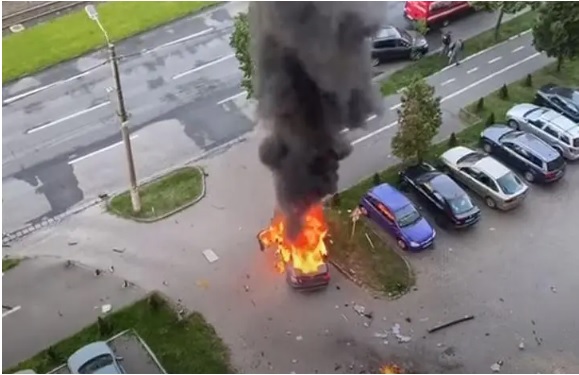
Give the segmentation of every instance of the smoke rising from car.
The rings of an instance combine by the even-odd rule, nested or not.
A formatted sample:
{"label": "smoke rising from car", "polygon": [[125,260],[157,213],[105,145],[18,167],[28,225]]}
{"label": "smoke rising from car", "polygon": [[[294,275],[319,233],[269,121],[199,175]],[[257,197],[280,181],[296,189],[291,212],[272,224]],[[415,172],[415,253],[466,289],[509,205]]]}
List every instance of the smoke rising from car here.
{"label": "smoke rising from car", "polygon": [[341,131],[345,128],[355,129],[364,125],[367,118],[373,114],[380,115],[382,111],[378,91],[372,84],[372,70],[370,60],[370,39],[377,30],[385,16],[385,2],[251,2],[249,13],[253,60],[255,65],[254,86],[255,96],[258,100],[257,114],[259,119],[268,128],[269,133],[260,146],[259,153],[261,160],[273,173],[278,205],[288,219],[288,235],[295,236],[301,228],[301,219],[310,206],[337,191],[339,162],[350,154],[351,146]]}

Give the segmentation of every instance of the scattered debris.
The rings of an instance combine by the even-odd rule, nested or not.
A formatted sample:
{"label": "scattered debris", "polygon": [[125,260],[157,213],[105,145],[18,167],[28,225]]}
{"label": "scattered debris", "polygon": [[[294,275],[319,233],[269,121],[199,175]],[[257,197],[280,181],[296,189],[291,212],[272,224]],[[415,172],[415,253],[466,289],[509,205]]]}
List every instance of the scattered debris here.
{"label": "scattered debris", "polygon": [[296,359],[292,359],[292,363],[294,364],[298,363],[298,360]]}
{"label": "scattered debris", "polygon": [[383,340],[383,344],[386,345],[390,344],[389,343],[388,340]]}
{"label": "scattered debris", "polygon": [[127,288],[129,286],[129,282],[126,280],[124,280],[122,286],[122,288]]}
{"label": "scattered debris", "polygon": [[467,315],[463,317],[446,323],[441,324],[430,329],[428,329],[428,333],[433,333],[442,329],[450,327],[454,325],[474,319],[474,315]]}
{"label": "scattered debris", "polygon": [[339,305],[335,305],[335,309],[339,309]]}
{"label": "scattered debris", "polygon": [[500,303],[501,302],[504,302],[504,299],[503,298],[499,298]]}
{"label": "scattered debris", "polygon": [[495,228],[494,227],[490,227],[489,230],[490,231],[495,231]]}
{"label": "scattered debris", "polygon": [[341,315],[346,322],[348,322],[349,321],[347,317],[346,318],[345,314],[341,314]]}
{"label": "scattered debris", "polygon": [[339,285],[336,285],[336,289],[339,290],[341,289]]}
{"label": "scattered debris", "polygon": [[101,270],[99,269],[95,269],[94,275],[96,276],[100,276],[101,272]]}
{"label": "scattered debris", "polygon": [[208,289],[209,287],[209,282],[206,280],[198,280],[196,283],[197,286],[203,289]]}
{"label": "scattered debris", "polygon": [[412,340],[410,336],[405,336],[400,333],[400,324],[396,323],[392,328],[392,332],[397,338],[399,343],[406,343]]}
{"label": "scattered debris", "polygon": [[378,338],[385,339],[388,337],[388,332],[384,331],[385,332],[376,332],[374,333],[374,337]]}
{"label": "scattered debris", "polygon": [[488,336],[486,337],[490,336],[490,333],[486,332],[488,333],[485,333],[485,336]]}
{"label": "scattered debris", "polygon": [[519,350],[523,350],[525,349],[525,345],[523,341],[522,340],[519,344]]}
{"label": "scattered debris", "polygon": [[116,248],[113,248],[112,251],[115,252],[120,253],[124,253],[126,249],[124,248],[120,249]]}
{"label": "scattered debris", "polygon": [[114,273],[114,267],[112,264],[109,269],[110,274],[111,273]]}
{"label": "scattered debris", "polygon": [[412,289],[412,291],[418,291],[418,287],[417,286],[413,286]]}
{"label": "scattered debris", "polygon": [[297,336],[296,337],[296,341],[302,341],[303,340],[303,336],[299,335]]}
{"label": "scattered debris", "polygon": [[334,371],[336,371],[340,370],[342,366],[340,364],[336,364],[334,368]]}
{"label": "scattered debris", "polygon": [[213,263],[219,259],[219,258],[216,254],[212,249],[206,249],[202,252],[205,257],[209,263]]}
{"label": "scattered debris", "polygon": [[535,326],[535,321],[533,320],[531,320],[532,325]]}
{"label": "scattered debris", "polygon": [[324,331],[324,335],[329,335],[330,332],[329,329],[325,329]]}
{"label": "scattered debris", "polygon": [[365,312],[365,307],[361,305],[357,304],[354,304],[353,307],[354,311],[356,311],[359,315],[363,315]]}
{"label": "scattered debris", "polygon": [[101,306],[101,312],[104,314],[110,312],[112,308],[111,304],[105,304]]}
{"label": "scattered debris", "polygon": [[367,322],[365,322],[363,323],[364,327],[368,328],[369,327],[369,323]]}
{"label": "scattered debris", "polygon": [[244,285],[244,288],[247,293],[250,289],[248,285]]}
{"label": "scattered debris", "polygon": [[557,291],[556,287],[552,286],[550,288],[553,293],[557,293]]}
{"label": "scattered debris", "polygon": [[407,317],[405,318],[406,322],[411,323],[412,321],[413,320],[409,317]]}
{"label": "scattered debris", "polygon": [[362,314],[367,318],[371,320],[373,319],[373,313],[371,312],[366,313]]}
{"label": "scattered debris", "polygon": [[430,319],[427,317],[419,319],[420,322],[426,322]]}
{"label": "scattered debris", "polygon": [[448,251],[451,252],[454,250],[451,248],[449,248]]}
{"label": "scattered debris", "polygon": [[491,368],[490,366],[492,372],[496,373],[500,372],[503,361],[498,361],[492,365],[491,364]]}
{"label": "scattered debris", "polygon": [[375,247],[368,234],[366,233],[365,232],[365,236],[372,249],[375,249]]}
{"label": "scattered debris", "polygon": [[292,334],[292,332],[288,330],[287,332],[286,330],[286,335],[288,335],[288,336]]}
{"label": "scattered debris", "polygon": [[98,194],[98,198],[102,200],[105,200],[110,196],[106,193],[100,193],[102,194]]}
{"label": "scattered debris", "polygon": [[437,343],[437,347],[441,347],[444,345],[441,343]]}
{"label": "scattered debris", "polygon": [[78,244],[78,242],[74,241],[69,241],[68,244],[68,246],[74,246]]}
{"label": "scattered debris", "polygon": [[62,317],[63,315],[59,309],[58,312],[59,317]]}
{"label": "scattered debris", "polygon": [[73,266],[74,266],[74,265],[73,261],[69,260],[68,259],[65,263],[65,268],[69,268]]}

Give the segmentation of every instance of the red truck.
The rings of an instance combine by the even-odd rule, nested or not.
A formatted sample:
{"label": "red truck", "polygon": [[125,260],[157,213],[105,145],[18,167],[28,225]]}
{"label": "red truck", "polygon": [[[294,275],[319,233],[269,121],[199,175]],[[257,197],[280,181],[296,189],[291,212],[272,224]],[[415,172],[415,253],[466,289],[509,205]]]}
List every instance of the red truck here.
{"label": "red truck", "polygon": [[424,21],[429,28],[444,26],[446,26],[450,20],[461,16],[475,10],[469,2],[459,1],[405,1],[404,13],[405,17],[412,23],[422,21]]}

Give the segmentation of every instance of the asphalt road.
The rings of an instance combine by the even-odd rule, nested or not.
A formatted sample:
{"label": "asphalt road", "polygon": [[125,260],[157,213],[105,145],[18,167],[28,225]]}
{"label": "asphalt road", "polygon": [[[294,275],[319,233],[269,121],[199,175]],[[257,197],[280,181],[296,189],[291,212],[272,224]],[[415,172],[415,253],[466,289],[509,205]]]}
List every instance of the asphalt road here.
{"label": "asphalt road", "polygon": [[[258,252],[255,234],[269,222],[274,199],[270,173],[257,161],[257,147],[262,135],[258,128],[245,141],[221,153],[204,159],[203,164],[208,173],[206,197],[192,208],[149,227],[103,214],[95,207],[70,218],[57,227],[40,231],[15,244],[8,252],[16,254],[50,254],[79,260],[101,268],[113,262],[118,273],[147,289],[159,289],[205,315],[231,348],[235,364],[245,373],[359,373],[393,361],[411,372],[454,373],[489,373],[491,364],[502,360],[504,373],[578,372],[579,344],[573,328],[578,326],[576,290],[577,236],[573,208],[579,204],[579,166],[571,165],[561,183],[550,188],[532,187],[529,197],[520,209],[507,213],[492,212],[483,207],[483,219],[474,229],[457,235],[440,230],[436,249],[408,257],[418,277],[417,289],[396,301],[374,299],[333,270],[331,286],[324,292],[313,295],[294,293],[274,270],[270,254]],[[547,64],[550,60],[531,50],[528,34],[435,75],[430,80],[443,98],[444,120],[440,136],[462,129],[457,114],[463,106]],[[340,184],[343,188],[395,162],[390,155],[390,139],[395,132],[394,111],[386,111],[385,117],[370,124],[367,130],[349,134],[355,145],[352,155],[342,163]],[[467,314],[477,315],[474,320],[431,335],[425,329]],[[351,307],[358,302],[374,315],[371,321],[359,316]],[[402,334],[412,338],[409,343],[398,343],[390,328],[398,323]],[[201,252],[209,247],[220,257],[214,264],[206,262]],[[125,253],[111,257],[110,247],[126,247]],[[61,245],[70,240],[79,241],[80,250]],[[389,330],[388,343],[374,334]]]}
{"label": "asphalt road", "polygon": [[[112,81],[109,66],[105,65],[106,51],[99,51],[3,87],[3,232],[7,233],[58,215],[103,193],[111,193],[124,189],[127,184],[126,162],[120,139],[115,97],[111,91]],[[138,178],[143,179],[227,144],[250,132],[254,126],[241,111],[237,101],[243,99],[239,85],[240,73],[228,41],[232,26],[232,16],[247,7],[245,2],[233,2],[201,15],[185,19],[119,43],[117,54],[127,57],[121,61],[121,72],[126,105],[131,116],[130,120]],[[467,38],[492,27],[495,18],[493,14],[480,13],[455,22],[449,27],[455,35]],[[389,2],[385,22],[401,26],[406,25],[402,15],[403,2]],[[438,48],[440,37],[435,31],[429,37],[432,50]],[[401,67],[404,63],[396,63],[381,68],[388,71]]]}

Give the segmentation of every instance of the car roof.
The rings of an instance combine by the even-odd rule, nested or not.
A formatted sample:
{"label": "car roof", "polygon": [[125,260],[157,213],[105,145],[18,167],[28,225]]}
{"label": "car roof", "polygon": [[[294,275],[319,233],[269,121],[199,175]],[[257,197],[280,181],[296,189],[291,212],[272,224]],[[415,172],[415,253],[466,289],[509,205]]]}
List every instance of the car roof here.
{"label": "car roof", "polygon": [[428,183],[434,191],[438,192],[443,198],[447,199],[451,199],[456,198],[465,194],[464,190],[462,189],[448,176],[446,174],[438,173],[430,179]]}
{"label": "car roof", "polygon": [[385,183],[372,188],[369,192],[371,195],[373,197],[390,208],[391,210],[396,211],[406,206],[410,203],[409,199],[396,189],[390,185]]}
{"label": "car roof", "polygon": [[111,349],[106,342],[102,341],[97,341],[84,346],[75,352],[68,358],[68,362],[69,366],[77,369],[88,361],[100,355],[107,354],[113,354]]}
{"label": "car roof", "polygon": [[555,126],[558,129],[569,134],[574,137],[579,136],[579,125],[574,122],[566,117],[560,114],[553,110],[549,109],[543,113],[540,117],[541,120],[545,120],[550,124]]}
{"label": "car roof", "polygon": [[510,139],[510,142],[531,152],[545,161],[549,161],[559,158],[559,153],[554,149],[546,143],[534,135],[526,132],[522,132],[514,138]]}
{"label": "car roof", "polygon": [[386,39],[399,38],[400,34],[398,30],[393,26],[383,26],[377,33],[375,37],[377,39]]}
{"label": "car roof", "polygon": [[490,156],[487,156],[474,163],[473,167],[485,173],[495,180],[511,172],[508,168]]}

